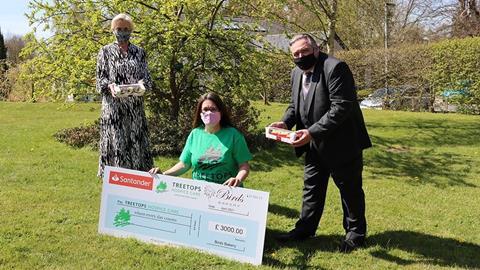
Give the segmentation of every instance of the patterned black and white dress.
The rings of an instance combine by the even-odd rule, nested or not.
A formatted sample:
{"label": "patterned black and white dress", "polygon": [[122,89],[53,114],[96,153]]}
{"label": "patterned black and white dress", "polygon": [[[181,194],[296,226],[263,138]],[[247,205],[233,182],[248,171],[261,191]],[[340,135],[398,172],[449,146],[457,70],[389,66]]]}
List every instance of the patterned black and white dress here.
{"label": "patterned black and white dress", "polygon": [[106,165],[145,171],[153,167],[153,160],[150,151],[148,137],[147,123],[144,108],[144,101],[143,97],[112,97],[108,85],[112,83],[121,84],[131,84],[136,83],[140,80],[143,80],[147,91],[152,88],[152,82],[147,68],[146,55],[143,49],[129,43],[127,55],[122,53],[117,42],[104,46],[100,51],[97,58],[96,79],[96,88],[98,92],[102,94],[102,103],[100,125],[100,151],[98,176],[103,178],[103,172]]}

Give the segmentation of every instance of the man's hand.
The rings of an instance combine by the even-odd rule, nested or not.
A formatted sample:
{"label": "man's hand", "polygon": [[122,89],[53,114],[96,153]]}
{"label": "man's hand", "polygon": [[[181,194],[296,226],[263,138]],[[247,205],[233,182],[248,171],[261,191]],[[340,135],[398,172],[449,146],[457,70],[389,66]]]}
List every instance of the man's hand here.
{"label": "man's hand", "polygon": [[312,138],[308,130],[307,129],[304,129],[296,131],[296,139],[297,140],[293,141],[292,146],[297,147],[303,146],[304,145],[310,142]]}
{"label": "man's hand", "polygon": [[283,122],[274,122],[272,123],[268,126],[273,127],[287,129],[287,125]]}

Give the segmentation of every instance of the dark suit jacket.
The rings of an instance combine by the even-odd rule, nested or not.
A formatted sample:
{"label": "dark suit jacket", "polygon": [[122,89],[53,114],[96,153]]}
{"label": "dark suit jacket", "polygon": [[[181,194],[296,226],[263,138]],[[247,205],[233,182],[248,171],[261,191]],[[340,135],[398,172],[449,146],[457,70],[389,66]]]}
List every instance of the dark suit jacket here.
{"label": "dark suit jacket", "polygon": [[[353,76],[347,64],[324,53],[320,53],[314,69],[308,94],[304,102],[301,87],[303,71],[297,67],[293,69],[291,74],[292,92],[292,98],[282,120],[290,130],[295,126],[297,130],[308,128],[312,138],[311,143],[295,149],[298,157],[302,155],[309,147],[317,151],[322,159],[329,165],[334,167],[350,161],[360,155],[363,149],[371,147],[371,143],[357,99]],[[302,106],[305,102],[306,107]]]}

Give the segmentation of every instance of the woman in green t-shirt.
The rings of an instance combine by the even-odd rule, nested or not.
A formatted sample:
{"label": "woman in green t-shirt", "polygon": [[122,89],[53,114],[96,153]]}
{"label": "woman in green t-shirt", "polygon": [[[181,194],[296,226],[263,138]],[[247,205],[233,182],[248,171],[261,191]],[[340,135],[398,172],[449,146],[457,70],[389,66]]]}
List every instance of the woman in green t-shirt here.
{"label": "woman in green t-shirt", "polygon": [[[244,137],[231,123],[230,116],[224,104],[219,96],[214,93],[208,93],[201,96],[198,102],[194,117],[193,128],[188,137],[184,148],[180,156],[178,163],[162,174],[168,175],[177,176],[182,174],[192,168],[192,178],[196,180],[202,180],[230,186],[242,186],[242,183],[248,175],[249,171],[249,166],[248,161],[252,159]],[[148,172],[155,174],[160,172],[159,168],[153,168]]]}

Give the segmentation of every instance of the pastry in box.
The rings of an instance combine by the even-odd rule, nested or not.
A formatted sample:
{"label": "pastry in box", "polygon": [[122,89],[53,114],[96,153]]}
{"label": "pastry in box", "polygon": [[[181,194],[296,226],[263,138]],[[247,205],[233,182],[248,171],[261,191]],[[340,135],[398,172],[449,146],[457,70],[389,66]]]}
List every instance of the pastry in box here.
{"label": "pastry in box", "polygon": [[272,139],[290,144],[294,142],[296,138],[296,136],[295,131],[292,131],[285,129],[273,127],[266,127],[265,129],[265,133],[266,137]]}
{"label": "pastry in box", "polygon": [[143,84],[142,83],[139,83],[135,84],[131,84],[115,85],[114,88],[114,92],[117,97],[137,96],[142,96],[145,92],[145,88]]}

